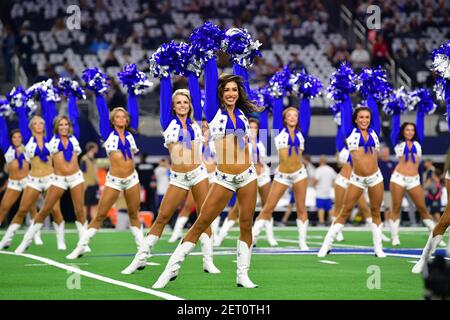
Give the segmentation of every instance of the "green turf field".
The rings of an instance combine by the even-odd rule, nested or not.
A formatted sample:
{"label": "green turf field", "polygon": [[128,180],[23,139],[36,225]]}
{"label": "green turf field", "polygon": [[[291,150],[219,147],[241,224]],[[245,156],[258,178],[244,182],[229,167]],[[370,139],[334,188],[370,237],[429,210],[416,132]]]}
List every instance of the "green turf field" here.
{"label": "green turf field", "polygon": [[[123,275],[119,272],[128,265],[137,250],[131,232],[99,232],[91,242],[92,252],[75,261],[66,260],[65,256],[75,247],[78,236],[74,231],[66,234],[67,251],[57,251],[55,235],[51,231],[42,233],[43,245],[30,247],[24,257],[10,254],[22,240],[23,233],[17,235],[9,250],[0,251],[0,299],[177,299],[216,300],[231,299],[241,300],[264,299],[286,300],[299,299],[423,299],[423,281],[420,275],[414,275],[410,271],[418,255],[390,255],[384,259],[379,259],[369,252],[343,252],[331,254],[324,258],[317,258],[316,254],[300,253],[297,246],[297,230],[289,228],[274,228],[279,244],[277,248],[269,248],[262,233],[251,260],[250,278],[260,286],[254,290],[235,287],[236,265],[236,241],[239,231],[234,228],[220,248],[215,248],[215,264],[223,272],[218,275],[203,273],[199,244],[183,265],[178,278],[162,290],[152,290],[151,287],[163,270],[176,245],[167,243],[169,232],[163,234],[162,240],[157,244],[147,268],[132,275]],[[362,250],[371,248],[371,233],[367,230],[344,230],[345,241],[336,245],[336,249]],[[427,241],[427,233],[424,229],[420,231],[400,231],[402,244],[400,248],[422,248]],[[308,244],[311,250],[317,251],[327,231],[310,228],[308,235]],[[379,288],[373,288],[374,280],[373,270],[379,271]],[[72,266],[89,273],[80,275],[67,270]],[[387,254],[392,246],[384,242]],[[170,294],[164,296],[159,293]]]}

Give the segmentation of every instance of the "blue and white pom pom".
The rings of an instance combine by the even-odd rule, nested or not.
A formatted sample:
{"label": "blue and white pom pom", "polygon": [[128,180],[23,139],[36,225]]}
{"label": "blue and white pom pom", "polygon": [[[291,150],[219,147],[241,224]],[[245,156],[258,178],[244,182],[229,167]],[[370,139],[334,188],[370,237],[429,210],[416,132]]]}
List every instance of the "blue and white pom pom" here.
{"label": "blue and white pom pom", "polygon": [[68,97],[68,96],[72,95],[77,99],[86,99],[85,91],[80,85],[78,82],[69,78],[60,78],[58,83],[59,87],[59,89],[64,95]]}
{"label": "blue and white pom pom", "polygon": [[9,104],[9,103],[8,99],[4,98],[6,99],[0,99],[0,115],[4,117],[9,117],[12,112],[12,110]]}
{"label": "blue and white pom pom", "polygon": [[381,101],[387,98],[387,96],[391,93],[393,89],[391,85],[388,81],[386,71],[380,67],[376,68],[378,69],[364,68],[357,78],[357,89],[360,93],[364,100],[370,96],[374,97],[377,101]]}
{"label": "blue and white pom pom", "polygon": [[428,89],[421,88],[414,91],[410,94],[412,99],[417,98],[417,103],[415,103],[414,110],[419,113],[423,115],[428,115],[434,113],[435,110],[437,106],[434,102],[431,94]]}
{"label": "blue and white pom pom", "polygon": [[82,77],[86,84],[86,88],[91,90],[95,92],[97,94],[105,94],[109,86],[108,79],[109,78],[96,67],[84,69]]}
{"label": "blue and white pom pom", "polygon": [[383,102],[383,110],[387,115],[401,114],[410,109],[411,111],[413,103],[411,97],[406,91],[403,86],[398,89],[394,90]]}
{"label": "blue and white pom pom", "polygon": [[327,89],[328,93],[327,97],[336,101],[342,101],[352,94],[357,91],[356,80],[356,76],[353,70],[347,62],[343,62],[339,67],[332,75],[330,81],[330,85]]}
{"label": "blue and white pom pom", "polygon": [[450,80],[450,40],[448,40],[447,43],[442,44],[439,48],[435,49],[432,53],[433,59],[432,70],[436,71],[439,76],[444,79],[449,80]]}
{"label": "blue and white pom pom", "polygon": [[261,52],[257,49],[262,45],[258,40],[254,41],[249,33],[247,29],[231,28],[226,31],[225,35],[225,39],[223,39],[221,46],[222,51],[226,52],[230,55],[232,64],[236,64],[241,66],[247,69],[252,66],[253,61],[257,56],[262,57]]}
{"label": "blue and white pom pom", "polygon": [[31,86],[27,91],[27,95],[30,97],[40,100],[45,98],[46,100],[47,101],[58,102],[61,100],[57,89],[53,84],[53,80],[51,79],[47,79],[47,80],[36,83]]}
{"label": "blue and white pom pom", "polygon": [[299,72],[293,77],[292,83],[293,93],[298,95],[300,94],[307,99],[311,99],[317,97],[320,93],[323,87],[321,81],[316,77],[312,75],[303,72]]}
{"label": "blue and white pom pom", "polygon": [[192,52],[196,61],[196,65],[204,64],[205,62],[214,57],[217,51],[221,48],[222,42],[225,37],[225,33],[216,25],[210,22],[206,22],[206,23],[199,27],[193,30],[189,38],[189,40],[192,46]]}
{"label": "blue and white pom pom", "polygon": [[180,61],[180,52],[179,54],[180,45],[172,41],[170,43],[166,43],[161,45],[157,50],[148,60],[150,72],[151,76],[155,78],[164,78],[169,76],[171,72],[178,74],[182,74],[184,71],[184,66],[185,62]]}
{"label": "blue and white pom pom", "polygon": [[129,64],[124,67],[122,71],[118,72],[118,78],[127,89],[129,93],[132,93],[136,95],[139,95],[145,92],[145,90],[151,87],[152,83],[148,79],[146,75],[142,71],[138,70],[136,64]]}
{"label": "blue and white pom pom", "polygon": [[37,105],[30,95],[26,92],[22,86],[18,86],[17,88],[13,88],[7,95],[7,98],[9,105],[10,108],[15,111],[18,108],[27,108],[28,113],[33,113],[37,110]]}
{"label": "blue and white pom pom", "polygon": [[269,80],[267,88],[269,93],[272,98],[279,98],[284,96],[292,92],[292,87],[291,74],[289,68],[286,66],[281,70],[275,73]]}

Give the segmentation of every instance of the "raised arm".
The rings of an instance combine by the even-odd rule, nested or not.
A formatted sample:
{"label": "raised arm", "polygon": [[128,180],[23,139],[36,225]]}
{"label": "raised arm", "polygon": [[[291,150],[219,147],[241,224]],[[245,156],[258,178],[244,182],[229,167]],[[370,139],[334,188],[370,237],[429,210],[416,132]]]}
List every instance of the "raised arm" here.
{"label": "raised arm", "polygon": [[46,135],[45,137],[48,142],[53,136],[53,122],[57,115],[56,107],[56,103],[53,101],[48,101],[46,97],[44,96],[41,101],[41,106],[43,110],[43,114],[45,122],[45,125]]}
{"label": "raised arm", "polygon": [[247,69],[237,64],[234,64],[233,67],[233,73],[238,76],[240,76],[243,78],[244,86],[245,89],[248,96],[250,93],[250,91],[249,74]]}
{"label": "raised arm", "polygon": [[106,141],[108,137],[112,130],[110,124],[109,115],[109,111],[107,106],[106,101],[103,95],[99,93],[96,93],[96,103],[98,111],[99,117],[99,128],[101,136],[104,142],[105,141]]}
{"label": "raised arm", "polygon": [[353,128],[352,117],[352,104],[350,96],[347,96],[343,102],[341,104],[341,120],[343,133],[345,138],[347,138],[351,133],[354,127]]}
{"label": "raised arm", "polygon": [[273,117],[273,130],[277,130],[280,131],[282,130],[284,126],[283,121],[283,114],[282,116],[283,110],[283,99],[284,98],[280,97],[273,100],[273,109],[272,113]]}
{"label": "raised arm", "polygon": [[380,114],[379,116],[378,106],[372,95],[369,95],[367,99],[367,104],[370,109],[371,109],[372,117],[372,127],[378,136],[380,135],[381,131]]}
{"label": "raised arm", "polygon": [[308,135],[309,130],[310,126],[311,110],[310,103],[310,99],[303,97],[300,103],[299,108],[299,126],[302,134],[305,139]]}
{"label": "raised arm", "polygon": [[79,114],[76,103],[76,97],[72,94],[71,93],[68,97],[68,112],[69,118],[72,124],[73,129],[73,133],[76,138],[79,139],[80,135],[80,129],[78,121],[79,115]]}
{"label": "raised arm", "polygon": [[138,100],[138,96],[132,92],[129,92],[128,96],[127,105],[127,110],[130,116],[130,126],[133,130],[137,131],[138,130],[139,122],[139,113]]}
{"label": "raised arm", "polygon": [[0,114],[0,147],[4,153],[6,153],[10,145],[10,143],[8,137],[8,130],[6,120],[3,116],[4,115]]}
{"label": "raised arm", "polygon": [[188,84],[191,97],[191,99],[194,111],[194,118],[197,122],[201,122],[202,120],[201,94],[200,86],[199,85],[198,78],[195,73],[191,72],[190,72],[188,76]]}
{"label": "raised arm", "polygon": [[218,82],[218,75],[216,58],[214,57],[210,59],[205,63],[205,100],[204,113],[206,118],[208,122],[211,122],[215,116],[219,107],[219,101],[217,96]]}
{"label": "raised arm", "polygon": [[31,131],[28,125],[28,119],[27,114],[25,108],[21,107],[16,109],[18,117],[19,127],[22,137],[24,144],[27,144],[32,135]]}
{"label": "raised arm", "polygon": [[172,87],[170,75],[169,76],[161,78],[160,83],[160,123],[164,131],[168,127],[173,118],[171,111],[172,105]]}

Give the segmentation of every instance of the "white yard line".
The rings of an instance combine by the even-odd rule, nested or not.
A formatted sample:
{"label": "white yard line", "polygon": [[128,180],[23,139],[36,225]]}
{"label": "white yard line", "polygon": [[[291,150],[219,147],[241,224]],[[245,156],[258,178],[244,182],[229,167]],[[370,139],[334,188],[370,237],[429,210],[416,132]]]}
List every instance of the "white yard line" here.
{"label": "white yard line", "polygon": [[328,260],[319,260],[319,262],[327,264],[331,264],[335,265],[333,264],[337,264],[339,263],[334,261]]}
{"label": "white yard line", "polygon": [[154,290],[137,285],[128,283],[103,276],[86,271],[81,270],[78,268],[65,264],[43,257],[30,254],[18,254],[11,252],[4,251],[0,251],[0,254],[19,256],[39,261],[46,264],[65,270],[70,272],[79,274],[86,277],[98,280],[104,282],[123,287],[133,290],[145,293],[162,298],[168,300],[184,300],[184,299],[170,294]]}

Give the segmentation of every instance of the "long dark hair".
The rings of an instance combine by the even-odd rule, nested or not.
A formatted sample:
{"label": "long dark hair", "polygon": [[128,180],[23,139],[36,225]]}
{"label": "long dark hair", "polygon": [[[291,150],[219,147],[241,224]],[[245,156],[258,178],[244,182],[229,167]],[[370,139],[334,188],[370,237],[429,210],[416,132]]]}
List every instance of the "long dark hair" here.
{"label": "long dark hair", "polygon": [[365,106],[360,106],[355,109],[352,116],[352,122],[354,127],[358,127],[356,123],[357,115],[358,117],[359,112],[364,111],[366,111],[370,113],[371,118],[369,128],[372,124],[372,113],[370,108]]}
{"label": "long dark hair", "polygon": [[244,88],[244,83],[242,77],[234,75],[225,74],[221,74],[219,78],[218,85],[218,98],[222,106],[223,104],[223,97],[224,91],[226,84],[230,82],[234,82],[237,84],[239,96],[235,106],[240,109],[244,114],[249,114],[253,112],[260,112],[264,110],[264,108],[260,108],[249,100],[245,89]]}
{"label": "long dark hair", "polygon": [[13,129],[10,133],[9,137],[11,145],[12,143],[12,138],[14,134],[19,133],[22,137],[20,129]]}
{"label": "long dark hair", "polygon": [[412,139],[412,141],[418,141],[417,130],[415,123],[409,122],[405,122],[401,125],[400,130],[398,136],[398,141],[406,141],[406,139],[404,135],[404,130],[406,127],[406,126],[410,125],[414,127],[414,135]]}

